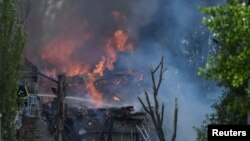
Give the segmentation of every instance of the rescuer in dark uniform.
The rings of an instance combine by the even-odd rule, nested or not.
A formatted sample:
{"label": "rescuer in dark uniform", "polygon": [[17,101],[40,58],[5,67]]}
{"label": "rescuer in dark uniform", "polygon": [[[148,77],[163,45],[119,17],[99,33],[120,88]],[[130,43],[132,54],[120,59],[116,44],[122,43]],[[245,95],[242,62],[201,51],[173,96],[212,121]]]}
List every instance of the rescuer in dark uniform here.
{"label": "rescuer in dark uniform", "polygon": [[18,108],[22,108],[23,104],[25,105],[23,106],[27,106],[28,91],[26,86],[24,84],[20,83],[18,85],[17,98],[17,102]]}

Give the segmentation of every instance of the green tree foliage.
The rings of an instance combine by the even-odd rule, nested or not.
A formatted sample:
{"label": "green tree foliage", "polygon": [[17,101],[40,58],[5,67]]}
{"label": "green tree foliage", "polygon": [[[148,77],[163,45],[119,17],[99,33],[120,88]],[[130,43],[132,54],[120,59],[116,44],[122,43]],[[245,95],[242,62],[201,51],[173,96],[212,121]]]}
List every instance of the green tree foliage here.
{"label": "green tree foliage", "polygon": [[235,0],[231,0],[226,4],[222,6],[203,8],[202,7],[201,11],[209,16],[203,19],[204,24],[215,34],[214,41],[217,44],[215,53],[210,55],[207,62],[205,69],[200,69],[199,74],[204,76],[209,79],[215,80],[221,85],[229,89],[237,95],[238,99],[233,101],[234,104],[228,104],[228,107],[231,108],[237,107],[239,112],[246,114],[247,111],[249,111],[250,101],[250,96],[248,84],[248,80],[250,79],[250,39],[249,41],[250,33],[250,6],[245,2]]}
{"label": "green tree foliage", "polygon": [[217,81],[218,83],[226,89],[222,97],[212,105],[213,113],[209,115],[200,128],[196,128],[198,141],[207,141],[207,124],[246,124],[246,116],[249,111],[250,103],[250,94],[249,88],[247,82],[250,78],[250,11],[249,0],[229,0],[226,5],[202,8],[201,9],[202,13],[207,15],[203,20],[203,22],[214,35],[213,39],[212,39],[215,44],[215,50],[209,57],[205,68],[199,69],[198,74],[205,77],[205,78]]}
{"label": "green tree foliage", "polygon": [[0,111],[3,115],[2,120],[2,131],[3,139],[7,141],[14,141],[14,120],[16,113],[16,96],[18,76],[18,69],[21,62],[22,55],[25,44],[25,37],[23,24],[21,23],[19,18],[14,0],[0,0]]}
{"label": "green tree foliage", "polygon": [[234,87],[239,87],[245,84],[250,77],[250,39],[249,41],[250,33],[250,7],[246,3],[242,3],[235,0],[231,0],[226,4],[222,6],[203,8],[201,10],[203,13],[209,15],[208,17],[204,17],[203,22],[208,28],[214,34],[218,45],[216,49],[216,53],[212,54],[209,58],[207,63],[205,69],[200,69],[199,74],[203,75],[207,78],[212,79],[217,81],[225,86]]}

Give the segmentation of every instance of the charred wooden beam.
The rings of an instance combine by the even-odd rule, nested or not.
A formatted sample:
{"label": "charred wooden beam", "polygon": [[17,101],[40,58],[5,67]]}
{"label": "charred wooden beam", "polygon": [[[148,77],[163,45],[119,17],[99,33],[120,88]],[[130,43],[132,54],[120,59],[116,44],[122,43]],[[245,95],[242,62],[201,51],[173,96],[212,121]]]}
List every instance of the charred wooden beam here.
{"label": "charred wooden beam", "polygon": [[56,140],[59,141],[64,141],[65,135],[64,129],[65,115],[65,104],[66,88],[66,76],[64,75],[58,75],[58,89],[57,94],[58,114],[57,132]]}

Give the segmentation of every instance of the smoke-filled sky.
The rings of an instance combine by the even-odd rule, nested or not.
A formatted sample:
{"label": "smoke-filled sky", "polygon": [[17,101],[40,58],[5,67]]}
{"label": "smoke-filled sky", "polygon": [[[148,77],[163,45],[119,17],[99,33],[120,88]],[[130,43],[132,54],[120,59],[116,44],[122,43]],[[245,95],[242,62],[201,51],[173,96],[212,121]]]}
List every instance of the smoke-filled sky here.
{"label": "smoke-filled sky", "polygon": [[[161,91],[161,99],[167,106],[165,125],[165,132],[171,133],[174,97],[178,97],[179,101],[179,121],[178,126],[177,141],[194,141],[196,136],[192,126],[199,126],[204,118],[206,114],[210,112],[211,97],[217,97],[222,91],[212,82],[207,81],[197,76],[197,68],[204,66],[209,50],[208,41],[209,35],[206,29],[201,23],[201,15],[197,6],[212,5],[222,4],[226,0],[118,0],[42,0],[32,0],[32,9],[26,23],[27,35],[27,41],[26,56],[44,72],[49,74],[62,73],[67,73],[69,76],[89,74],[89,91],[94,93],[96,91],[91,88],[92,79],[96,79],[103,76],[106,70],[112,71],[123,69],[130,69],[144,72],[144,81],[150,86],[149,76],[149,69],[157,64],[163,55],[168,69],[165,76]],[[136,95],[130,95],[131,101],[137,101]],[[136,94],[143,96],[143,89],[150,90],[150,87],[142,89],[141,94]]]}

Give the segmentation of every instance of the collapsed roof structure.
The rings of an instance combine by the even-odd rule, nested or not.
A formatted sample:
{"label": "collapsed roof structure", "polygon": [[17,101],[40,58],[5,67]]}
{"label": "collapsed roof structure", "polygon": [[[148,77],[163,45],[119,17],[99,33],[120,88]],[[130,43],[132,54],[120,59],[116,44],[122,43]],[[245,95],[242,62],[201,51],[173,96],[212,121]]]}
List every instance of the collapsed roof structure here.
{"label": "collapsed roof structure", "polygon": [[[94,141],[134,141],[149,140],[149,136],[146,129],[148,123],[145,112],[135,112],[133,106],[126,106],[124,107],[120,107],[98,108],[81,108],[73,107],[67,108],[67,112],[65,124],[65,128],[66,140]],[[50,130],[51,135],[56,133],[56,123],[57,121],[55,108],[56,102],[51,102],[53,103],[43,105],[43,114],[46,120]]]}

